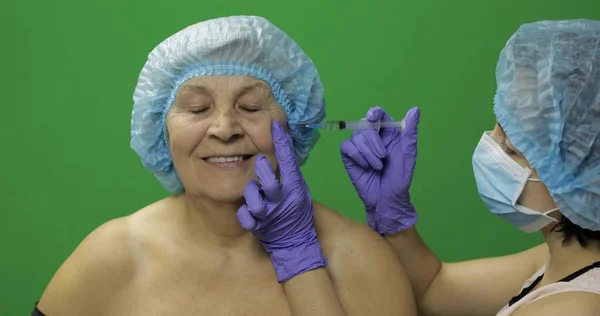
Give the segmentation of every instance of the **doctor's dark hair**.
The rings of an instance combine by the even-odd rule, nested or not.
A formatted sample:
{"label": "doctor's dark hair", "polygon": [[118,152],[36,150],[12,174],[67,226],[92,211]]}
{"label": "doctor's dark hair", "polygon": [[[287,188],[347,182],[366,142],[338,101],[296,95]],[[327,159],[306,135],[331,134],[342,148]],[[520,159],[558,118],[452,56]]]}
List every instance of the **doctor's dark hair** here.
{"label": "doctor's dark hair", "polygon": [[563,215],[558,223],[552,228],[551,232],[558,232],[562,233],[563,237],[563,245],[570,245],[574,240],[578,242],[580,246],[586,249],[592,244],[596,244],[597,247],[600,248],[600,231],[595,231],[584,229],[570,221],[570,220]]}

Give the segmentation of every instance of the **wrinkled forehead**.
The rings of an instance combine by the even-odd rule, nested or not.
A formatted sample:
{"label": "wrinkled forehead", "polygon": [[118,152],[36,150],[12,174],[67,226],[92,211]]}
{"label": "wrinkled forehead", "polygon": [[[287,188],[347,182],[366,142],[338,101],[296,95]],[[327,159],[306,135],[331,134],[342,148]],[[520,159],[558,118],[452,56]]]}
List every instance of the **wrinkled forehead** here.
{"label": "wrinkled forehead", "polygon": [[250,92],[256,94],[272,96],[272,90],[268,83],[250,76],[236,75],[229,75],[225,76],[209,76],[192,78],[183,83],[178,89],[177,94],[180,95],[183,93],[202,93],[215,96],[220,95],[230,95],[232,96]]}

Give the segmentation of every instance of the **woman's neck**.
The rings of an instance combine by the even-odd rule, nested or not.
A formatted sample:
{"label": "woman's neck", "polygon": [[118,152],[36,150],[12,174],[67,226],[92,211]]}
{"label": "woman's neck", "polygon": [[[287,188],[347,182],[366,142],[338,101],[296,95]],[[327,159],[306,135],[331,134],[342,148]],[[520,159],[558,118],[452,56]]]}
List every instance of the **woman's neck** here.
{"label": "woman's neck", "polygon": [[539,285],[542,286],[554,283],[583,268],[600,260],[600,243],[596,241],[590,242],[586,248],[582,247],[575,238],[566,244],[563,242],[564,238],[562,232],[551,231],[548,228],[544,233],[549,250],[549,256],[547,260],[544,276]]}
{"label": "woman's neck", "polygon": [[250,233],[242,228],[237,217],[237,211],[243,205],[243,201],[237,202],[221,202],[202,197],[196,197],[183,194],[175,198],[181,207],[180,225],[189,233],[186,234],[198,242],[209,243],[214,245],[222,249],[228,248],[262,249],[258,240]]}

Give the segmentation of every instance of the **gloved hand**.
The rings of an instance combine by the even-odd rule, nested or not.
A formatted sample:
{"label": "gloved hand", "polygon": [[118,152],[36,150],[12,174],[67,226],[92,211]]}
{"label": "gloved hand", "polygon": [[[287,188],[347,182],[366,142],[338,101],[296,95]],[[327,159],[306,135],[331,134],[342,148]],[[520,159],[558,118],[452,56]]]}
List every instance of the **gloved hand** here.
{"label": "gloved hand", "polygon": [[272,135],[275,148],[275,152],[283,182],[278,181],[271,164],[265,156],[260,155],[256,157],[255,166],[255,172],[260,184],[252,179],[246,186],[244,192],[246,203],[238,210],[237,215],[242,227],[250,231],[259,238],[265,249],[269,253],[280,282],[286,281],[297,275],[307,271],[326,266],[328,262],[323,254],[317,238],[313,222],[313,204],[308,187],[305,182],[297,162],[291,138],[277,122],[273,120],[272,127]]}
{"label": "gloved hand", "polygon": [[[414,207],[410,201],[409,191],[413,176],[417,152],[417,127],[420,117],[420,110],[416,107],[409,110],[405,118],[405,126],[401,133],[397,127],[391,128],[381,128],[379,132],[374,129],[364,129],[353,132],[351,139],[343,142],[340,148],[344,165],[351,180],[365,206],[368,224],[376,231],[381,234],[393,234],[411,227],[416,223],[418,217]],[[392,121],[391,117],[380,107],[373,107],[367,112],[366,120],[374,123],[380,121]]]}

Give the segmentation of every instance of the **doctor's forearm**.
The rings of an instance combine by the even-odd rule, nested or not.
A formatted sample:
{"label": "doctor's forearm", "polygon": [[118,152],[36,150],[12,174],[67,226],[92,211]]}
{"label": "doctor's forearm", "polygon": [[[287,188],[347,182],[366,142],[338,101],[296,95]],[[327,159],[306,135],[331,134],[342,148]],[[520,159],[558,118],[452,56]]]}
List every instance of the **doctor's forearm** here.
{"label": "doctor's forearm", "polygon": [[423,241],[414,227],[399,232],[393,235],[383,235],[390,244],[406,270],[412,285],[415,296],[420,305],[424,298],[433,281],[442,267],[442,263]]}
{"label": "doctor's forearm", "polygon": [[297,316],[307,315],[316,316],[322,315],[333,316],[344,316],[346,315],[336,294],[333,285],[325,268],[319,268],[298,275],[284,283],[284,289],[291,309],[292,315]]}

